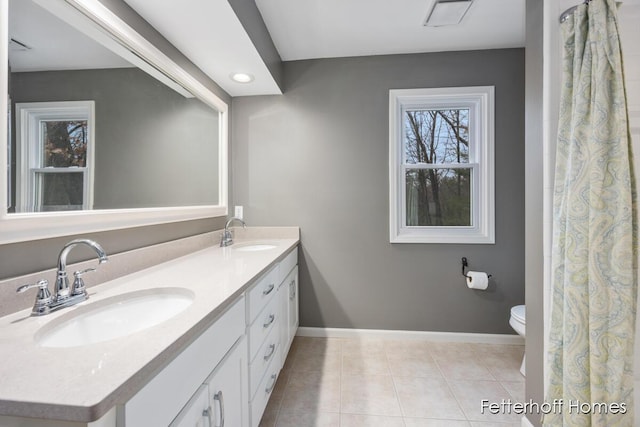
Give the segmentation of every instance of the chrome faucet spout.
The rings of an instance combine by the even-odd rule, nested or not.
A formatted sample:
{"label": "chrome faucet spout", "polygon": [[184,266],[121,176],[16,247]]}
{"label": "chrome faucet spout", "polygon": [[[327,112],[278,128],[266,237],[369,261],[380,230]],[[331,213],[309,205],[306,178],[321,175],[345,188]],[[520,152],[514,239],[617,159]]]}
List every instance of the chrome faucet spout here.
{"label": "chrome faucet spout", "polygon": [[237,221],[241,223],[244,229],[245,227],[246,229],[246,223],[241,219],[236,217],[232,217],[226,222],[225,226],[225,230],[228,230],[229,226],[235,221]]}
{"label": "chrome faucet spout", "polygon": [[233,242],[233,236],[231,231],[229,228],[231,224],[235,221],[240,222],[245,229],[247,224],[241,219],[236,217],[231,217],[226,223],[223,232],[222,231],[220,246],[223,247],[230,246]]}
{"label": "chrome faucet spout", "polygon": [[54,299],[58,301],[70,297],[71,290],[69,284],[68,276],[66,270],[67,257],[69,253],[75,246],[83,244],[92,248],[98,256],[99,264],[103,264],[109,260],[103,248],[95,241],[88,239],[76,239],[65,244],[58,257],[57,268],[56,283],[54,289]]}

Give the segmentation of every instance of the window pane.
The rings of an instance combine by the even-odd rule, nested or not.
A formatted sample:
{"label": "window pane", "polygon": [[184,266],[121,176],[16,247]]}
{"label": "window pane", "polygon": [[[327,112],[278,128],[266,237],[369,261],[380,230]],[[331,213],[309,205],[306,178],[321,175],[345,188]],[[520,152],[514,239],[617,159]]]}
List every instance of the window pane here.
{"label": "window pane", "polygon": [[444,168],[442,169],[414,169],[406,171],[406,226],[471,226],[471,169],[454,169]]}
{"label": "window pane", "polygon": [[409,164],[425,163],[430,164],[457,163],[469,163],[469,109],[429,110],[405,110],[403,122],[403,127],[405,135],[405,162]]}
{"label": "window pane", "polygon": [[35,211],[54,211],[79,210],[83,208],[83,182],[84,174],[76,172],[64,173],[44,173],[36,172],[36,202]]}
{"label": "window pane", "polygon": [[87,132],[87,120],[78,120],[76,121],[41,121],[42,130],[43,160],[42,167],[70,167],[74,166],[81,167],[86,167],[86,154],[88,137]]}

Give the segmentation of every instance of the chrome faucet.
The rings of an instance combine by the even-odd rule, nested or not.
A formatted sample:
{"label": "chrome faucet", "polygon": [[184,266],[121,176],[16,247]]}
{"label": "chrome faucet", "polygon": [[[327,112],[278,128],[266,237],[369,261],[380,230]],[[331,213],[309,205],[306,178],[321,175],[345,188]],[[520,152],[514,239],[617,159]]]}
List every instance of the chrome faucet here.
{"label": "chrome faucet", "polygon": [[220,246],[223,247],[229,246],[233,244],[233,234],[229,227],[233,221],[238,221],[242,224],[243,228],[246,228],[246,223],[242,219],[235,217],[231,217],[226,223],[223,232],[222,231]]}
{"label": "chrome faucet", "polygon": [[70,251],[76,246],[82,244],[89,246],[97,253],[100,265],[107,262],[108,258],[104,250],[97,242],[87,239],[76,239],[66,244],[61,251],[58,257],[56,279],[53,295],[49,292],[47,280],[41,280],[34,284],[29,284],[21,286],[17,289],[18,294],[35,287],[39,289],[32,311],[32,315],[37,316],[44,315],[62,308],[74,305],[87,299],[88,295],[82,277],[85,273],[95,271],[95,267],[84,270],[74,272],[74,282],[70,288],[69,281],[66,269],[67,257]]}
{"label": "chrome faucet", "polygon": [[[54,288],[54,301],[61,301],[74,296],[84,295],[86,300],[86,291],[84,288],[84,283],[81,278],[83,274],[96,269],[90,269],[74,273],[75,278],[72,289],[70,289],[68,277],[66,270],[66,260],[69,253],[75,246],[82,244],[89,246],[97,253],[99,260],[99,264],[103,264],[109,260],[103,248],[95,241],[87,239],[76,239],[66,244],[61,251],[59,255],[57,265],[56,282]],[[77,289],[79,285],[83,289]]]}

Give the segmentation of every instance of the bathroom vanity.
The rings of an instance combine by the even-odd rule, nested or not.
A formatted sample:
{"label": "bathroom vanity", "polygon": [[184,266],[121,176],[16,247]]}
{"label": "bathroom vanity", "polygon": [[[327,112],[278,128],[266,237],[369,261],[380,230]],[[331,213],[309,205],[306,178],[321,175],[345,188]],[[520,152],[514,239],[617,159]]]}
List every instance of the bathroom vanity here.
{"label": "bathroom vanity", "polygon": [[[154,225],[226,217],[228,210],[228,95],[129,8],[109,7],[98,0],[0,0],[0,62],[12,65],[0,69],[0,114],[13,120],[0,120],[0,163],[8,165],[0,177],[0,245]],[[0,287],[0,312],[12,313],[0,318],[0,426],[101,427],[188,425],[247,427],[258,425],[298,325],[297,280],[298,227],[235,233],[238,240],[228,247],[218,247],[220,239],[174,260],[156,251],[143,267],[133,269],[127,255],[117,254],[89,280],[102,284],[88,288],[89,299],[70,306],[52,306],[45,294],[45,280],[55,280],[52,272],[7,286],[7,280]],[[19,34],[43,34],[47,45],[55,41],[61,52],[74,52],[74,57],[83,58],[70,43],[81,41],[108,64],[65,64],[65,70],[39,65],[46,77],[38,87],[28,66],[19,62],[28,55],[36,57],[40,49],[24,49],[18,57],[8,45]],[[86,130],[79,156],[68,154],[80,163],[53,166],[41,161],[41,127],[29,125],[50,116],[60,121],[78,120]],[[75,202],[48,202],[35,175],[72,174],[82,182],[73,189]],[[31,308],[19,311],[35,286],[43,294],[33,311],[43,316],[31,316]],[[113,268],[120,255],[119,272],[109,279],[100,278],[103,271]],[[95,261],[76,266],[78,280]],[[74,90],[50,96],[43,91],[68,87]],[[125,155],[119,159],[105,154],[110,148]],[[54,293],[67,292],[66,286],[56,286]],[[62,109],[74,117],[54,115]],[[111,171],[113,175],[103,176],[95,171]],[[167,110],[179,112],[176,117],[166,115]],[[197,138],[183,132],[193,129]],[[73,99],[87,100],[78,106]],[[13,164],[11,155],[20,152]],[[111,116],[114,111],[126,118]],[[148,181],[151,187],[137,186]],[[70,34],[66,39],[55,34]],[[132,125],[144,123],[144,129]]]}
{"label": "bathroom vanity", "polygon": [[[299,232],[298,228],[281,228],[279,237],[240,240],[225,248],[213,246],[176,259],[90,288],[88,301],[41,317],[32,317],[28,309],[0,318],[0,352],[13,355],[0,366],[0,426],[162,426],[231,426],[246,427],[258,425],[287,354],[298,324],[297,275]],[[151,327],[115,338],[80,344],[63,339],[48,341],[52,333],[75,321],[83,322],[88,313],[109,312],[115,300],[120,307],[150,295],[192,299],[187,308]],[[137,313],[142,318],[153,315],[154,298]],[[118,318],[113,318],[117,329]]]}

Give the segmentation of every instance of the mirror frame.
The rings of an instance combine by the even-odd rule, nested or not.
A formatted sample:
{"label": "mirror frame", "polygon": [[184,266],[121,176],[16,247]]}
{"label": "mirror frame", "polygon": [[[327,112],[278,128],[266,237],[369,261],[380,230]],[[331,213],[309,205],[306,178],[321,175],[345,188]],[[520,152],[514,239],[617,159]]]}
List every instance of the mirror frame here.
{"label": "mirror frame", "polygon": [[219,205],[152,208],[118,209],[33,213],[8,213],[7,200],[8,185],[6,172],[8,145],[7,137],[8,97],[8,24],[9,0],[0,0],[0,70],[0,163],[6,170],[0,174],[0,244],[4,244],[84,233],[103,231],[207,218],[226,216],[228,211],[228,105],[214,93],[138,33],[110,10],[97,0],[33,0],[50,10],[55,9],[56,15],[74,23],[82,31],[100,39],[99,41],[126,54],[126,58],[145,70],[171,83],[177,83],[201,100],[219,112]]}

